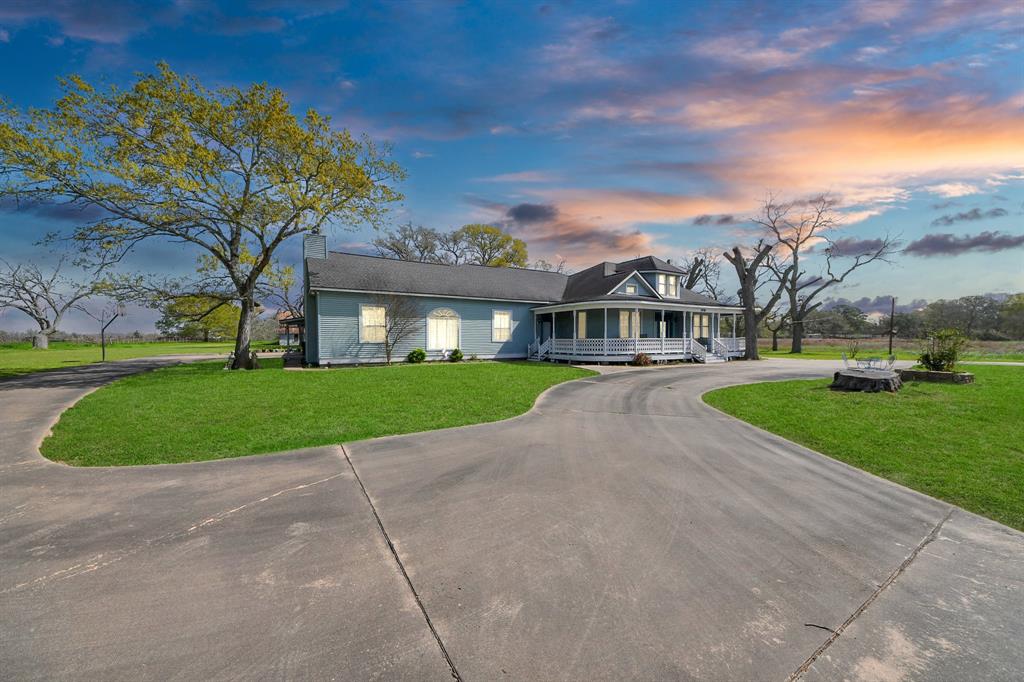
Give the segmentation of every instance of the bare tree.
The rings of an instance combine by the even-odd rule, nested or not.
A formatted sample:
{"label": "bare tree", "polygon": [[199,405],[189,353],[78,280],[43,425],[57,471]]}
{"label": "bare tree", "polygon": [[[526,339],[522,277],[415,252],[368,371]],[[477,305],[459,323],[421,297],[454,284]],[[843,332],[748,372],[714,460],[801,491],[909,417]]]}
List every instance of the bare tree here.
{"label": "bare tree", "polygon": [[383,236],[374,239],[373,243],[379,255],[399,260],[436,263],[442,260],[439,250],[441,235],[438,231],[422,226],[414,226],[411,222],[400,226],[396,230],[387,232]]}
{"label": "bare tree", "polygon": [[529,267],[533,269],[562,274],[571,274],[568,269],[566,260],[563,258],[556,263],[552,263],[544,259],[538,259],[532,263]]}
{"label": "bare tree", "polygon": [[[744,332],[746,345],[745,358],[754,360],[759,359],[757,343],[759,326],[771,313],[784,291],[784,281],[774,281],[763,279],[763,275],[773,271],[773,251],[777,245],[762,239],[745,255],[744,250],[737,246],[722,255],[734,266],[739,283],[738,297],[743,308]],[[758,293],[763,286],[770,283],[770,289],[767,300],[758,306]]]}
{"label": "bare tree", "polygon": [[419,331],[423,326],[423,316],[420,307],[413,297],[390,293],[380,293],[372,296],[372,304],[383,308],[384,313],[382,337],[381,342],[384,346],[386,361],[388,365],[392,364],[392,358],[394,351],[403,341]]}
{"label": "bare tree", "polygon": [[62,256],[51,270],[45,271],[33,263],[13,264],[0,258],[0,308],[10,308],[18,310],[29,316],[40,329],[33,335],[33,347],[39,349],[48,348],[50,338],[58,329],[66,313],[73,309],[84,310],[83,305],[86,300],[103,290],[102,268],[83,271],[81,279],[74,279],[62,273],[67,263],[66,257]]}
{"label": "bare tree", "polygon": [[788,311],[773,310],[765,319],[764,323],[767,330],[771,332],[772,342],[771,351],[778,351],[778,335],[782,332],[789,326],[789,316]]}
{"label": "bare tree", "polygon": [[685,271],[684,288],[702,293],[716,300],[722,301],[727,298],[724,291],[720,288],[721,264],[720,256],[708,247],[696,250],[691,256],[684,258],[680,267]]}
{"label": "bare tree", "polygon": [[[887,235],[883,238],[864,240],[832,240],[830,232],[840,224],[841,217],[836,208],[836,199],[827,193],[803,202],[781,202],[770,192],[764,200],[760,214],[751,220],[758,225],[776,242],[776,258],[773,263],[774,273],[784,288],[789,304],[788,312],[792,329],[792,353],[801,353],[805,318],[824,303],[815,299],[829,287],[842,282],[857,269],[876,261],[886,261],[899,248],[899,241]],[[802,257],[818,244],[824,242],[829,245],[824,249],[824,268],[819,274],[808,275],[802,264]]]}

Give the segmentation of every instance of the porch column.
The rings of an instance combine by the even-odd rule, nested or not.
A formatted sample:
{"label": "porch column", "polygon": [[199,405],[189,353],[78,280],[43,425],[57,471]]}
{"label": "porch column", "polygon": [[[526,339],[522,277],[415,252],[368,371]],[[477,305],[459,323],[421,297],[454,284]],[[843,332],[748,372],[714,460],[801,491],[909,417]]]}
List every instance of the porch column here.
{"label": "porch column", "polygon": [[639,339],[640,327],[642,322],[639,307],[637,306],[634,311],[635,315],[635,327],[633,331],[634,349],[634,354],[639,353]]}
{"label": "porch column", "polygon": [[551,334],[552,346],[554,345],[553,342],[556,337],[556,313],[552,311],[551,315],[552,319],[552,330]]}
{"label": "porch column", "polygon": [[603,349],[603,353],[606,357],[608,353],[607,334],[607,323],[608,311],[607,307],[603,307],[604,318]]}
{"label": "porch column", "polygon": [[573,353],[576,354],[577,350],[577,311],[573,309],[572,314],[572,318],[573,332],[572,336],[573,342]]}
{"label": "porch column", "polygon": [[667,333],[667,327],[665,324],[665,312],[663,308],[660,312],[661,312],[661,318],[659,326],[659,335],[661,338],[661,352],[663,356],[665,353],[665,337]]}

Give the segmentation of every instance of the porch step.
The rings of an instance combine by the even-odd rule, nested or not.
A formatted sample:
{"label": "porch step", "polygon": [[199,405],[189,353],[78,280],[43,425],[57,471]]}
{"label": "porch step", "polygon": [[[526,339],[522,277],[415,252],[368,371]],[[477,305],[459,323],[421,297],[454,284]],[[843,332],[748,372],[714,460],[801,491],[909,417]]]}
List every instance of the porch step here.
{"label": "porch step", "polygon": [[712,364],[725,363],[729,359],[720,355],[708,353],[705,357],[703,361],[704,364]]}

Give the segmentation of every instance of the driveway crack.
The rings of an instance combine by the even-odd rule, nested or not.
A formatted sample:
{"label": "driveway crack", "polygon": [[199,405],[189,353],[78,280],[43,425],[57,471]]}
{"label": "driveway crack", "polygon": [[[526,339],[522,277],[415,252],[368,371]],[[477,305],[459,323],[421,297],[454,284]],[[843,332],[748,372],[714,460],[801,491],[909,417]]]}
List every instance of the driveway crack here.
{"label": "driveway crack", "polygon": [[381,518],[364,485],[344,445],[338,445],[353,474],[368,505],[375,519],[381,534],[385,541],[421,613],[447,664],[454,679],[461,682],[461,677],[423,602],[406,569],[383,523]]}
{"label": "driveway crack", "polygon": [[931,530],[905,559],[840,626],[834,630],[830,636],[787,678],[787,682],[794,682],[802,677],[814,663],[842,634],[888,587],[892,585],[899,576],[906,571],[923,549],[937,538],[942,528],[955,512],[957,508],[951,508],[946,514]]}

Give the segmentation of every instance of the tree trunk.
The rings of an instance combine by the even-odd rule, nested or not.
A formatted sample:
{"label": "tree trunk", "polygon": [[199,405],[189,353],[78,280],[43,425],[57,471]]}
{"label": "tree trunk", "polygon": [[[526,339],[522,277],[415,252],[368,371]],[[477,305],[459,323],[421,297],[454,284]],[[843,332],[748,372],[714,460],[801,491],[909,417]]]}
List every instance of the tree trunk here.
{"label": "tree trunk", "polygon": [[802,353],[803,327],[803,321],[795,318],[792,321],[792,334],[791,353]]}
{"label": "tree trunk", "polygon": [[778,338],[779,330],[772,330],[772,351],[778,351]]}
{"label": "tree trunk", "polygon": [[49,348],[49,334],[40,330],[33,337],[33,348],[44,350]]}
{"label": "tree trunk", "polygon": [[232,369],[255,369],[255,364],[252,359],[250,350],[252,321],[255,315],[255,305],[253,299],[249,297],[243,297],[241,301],[239,322],[237,332]]}

